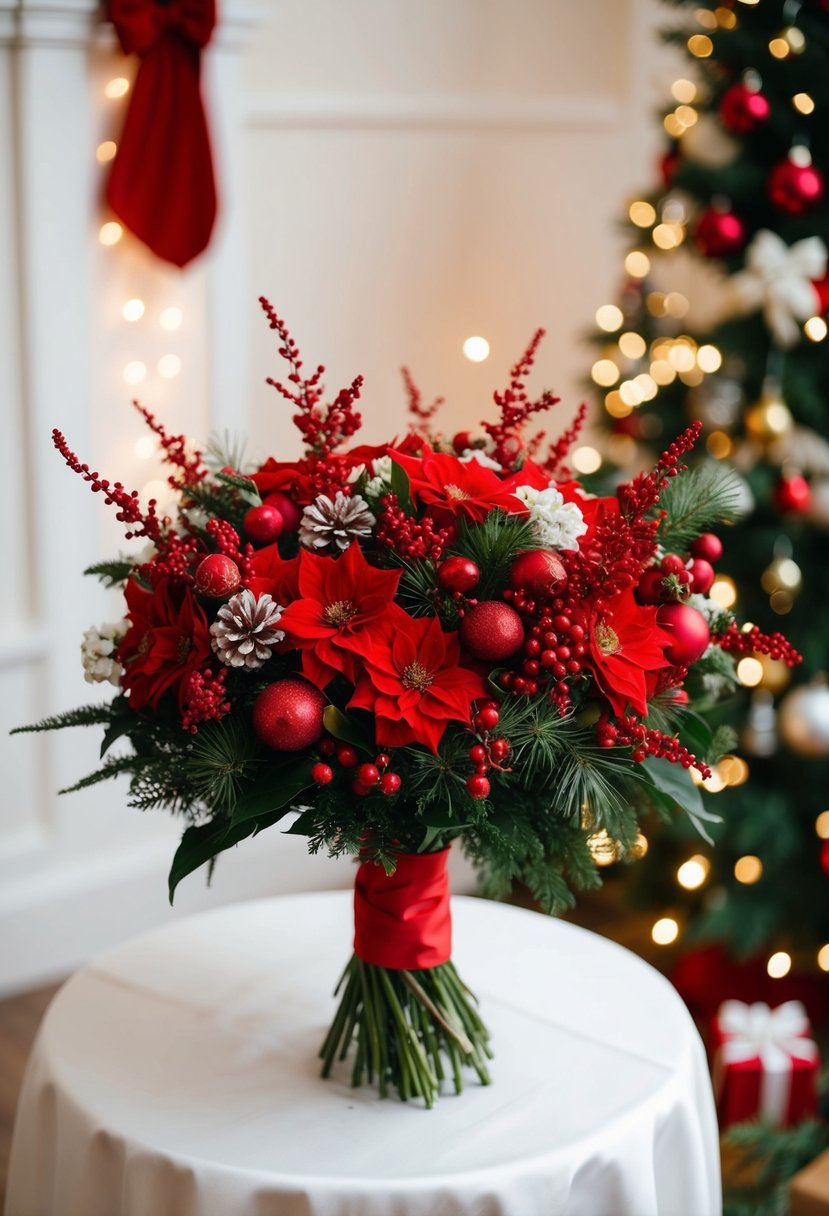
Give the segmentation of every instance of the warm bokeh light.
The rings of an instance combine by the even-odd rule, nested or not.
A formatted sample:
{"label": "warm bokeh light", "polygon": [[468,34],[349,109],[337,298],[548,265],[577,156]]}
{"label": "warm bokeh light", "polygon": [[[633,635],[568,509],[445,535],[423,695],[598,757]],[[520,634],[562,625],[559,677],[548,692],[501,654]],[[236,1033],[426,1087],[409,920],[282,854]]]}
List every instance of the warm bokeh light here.
{"label": "warm bokeh light", "polygon": [[112,246],[118,243],[121,239],[123,235],[122,225],[115,221],[110,221],[105,223],[100,227],[98,235],[99,242],[105,246]]}
{"label": "warm bokeh light", "polygon": [[772,978],[781,978],[788,974],[792,965],[792,960],[790,955],[784,951],[777,951],[769,959],[767,965],[767,973]]}
{"label": "warm bokeh light", "polygon": [[631,203],[629,210],[629,216],[632,222],[636,225],[643,228],[652,226],[656,219],[656,210],[651,204],[645,201],[638,200]]}
{"label": "warm bokeh light", "polygon": [[818,815],[815,822],[815,829],[819,838],[824,839],[829,839],[829,810],[825,810]]}
{"label": "warm bokeh light", "polygon": [[686,104],[691,103],[695,99],[697,92],[697,86],[691,81],[685,78],[681,78],[673,82],[671,89],[672,96],[677,102]]}
{"label": "warm bokeh light", "polygon": [[666,359],[656,359],[651,364],[649,370],[649,374],[657,385],[664,386],[671,384],[676,378],[677,372]]}
{"label": "warm bokeh light", "polygon": [[651,932],[652,941],[659,945],[668,945],[676,941],[679,935],[679,926],[676,920],[670,917],[663,917],[656,921],[653,926]]}
{"label": "warm bokeh light", "polygon": [[676,876],[680,886],[687,890],[695,890],[702,886],[706,880],[710,871],[710,864],[707,858],[702,855],[697,854],[688,859],[679,866]]}
{"label": "warm bokeh light", "polygon": [[667,294],[665,298],[665,309],[668,315],[678,318],[682,318],[688,313],[690,305],[688,299],[681,293],[673,291]]}
{"label": "warm bokeh light", "polygon": [[745,687],[756,687],[761,683],[763,676],[763,667],[759,660],[751,656],[746,656],[739,660],[736,669],[737,676],[741,684]]}
{"label": "warm bokeh light", "polygon": [[596,313],[596,322],[599,327],[606,332],[614,332],[620,328],[624,319],[622,311],[616,305],[608,304],[600,307]]}
{"label": "warm bokeh light", "polygon": [[122,309],[122,315],[125,320],[131,322],[135,322],[139,320],[143,317],[145,310],[144,302],[139,298],[135,297],[126,301]]}
{"label": "warm bokeh light", "polygon": [[176,376],[181,372],[182,362],[178,355],[172,353],[168,353],[161,357],[157,364],[158,374],[167,380]]}
{"label": "warm bokeh light", "polygon": [[463,344],[463,353],[468,360],[475,363],[483,362],[489,356],[490,350],[489,342],[485,338],[475,335],[466,339]]}
{"label": "warm bokeh light", "polygon": [[596,866],[604,867],[612,864],[618,859],[618,847],[616,842],[609,834],[605,828],[587,838],[587,844]]}
{"label": "warm bokeh light", "polygon": [[140,361],[136,360],[128,362],[123,371],[123,379],[129,384],[134,385],[144,381],[146,374],[146,365]]}
{"label": "warm bokeh light", "polygon": [[627,274],[634,278],[643,278],[650,272],[650,261],[646,254],[640,250],[633,250],[626,256],[624,265]]}
{"label": "warm bokeh light", "polygon": [[734,875],[738,882],[746,885],[750,885],[756,882],[761,878],[763,871],[762,861],[755,855],[744,855],[735,862],[734,869]]}
{"label": "warm bokeh light", "polygon": [[720,6],[715,11],[715,16],[719,27],[727,29],[732,29],[736,28],[738,24],[736,15],[728,8]]}
{"label": "warm bokeh light", "polygon": [[722,364],[722,357],[721,353],[717,347],[711,344],[706,344],[699,347],[696,356],[697,363],[701,370],[706,373],[712,373],[718,371]]}
{"label": "warm bokeh light", "polygon": [[619,393],[622,400],[625,404],[634,407],[638,406],[642,404],[643,398],[641,391],[637,385],[631,380],[624,380],[619,387]]}
{"label": "warm bokeh light", "polygon": [[182,310],[178,307],[172,306],[166,308],[160,313],[159,322],[162,328],[168,331],[172,331],[177,329],[181,326],[183,318]]}
{"label": "warm bokeh light", "polygon": [[573,451],[570,459],[572,464],[576,471],[582,474],[590,474],[594,473],[601,467],[602,461],[600,453],[594,448],[590,446],[581,446]]}
{"label": "warm bokeh light", "polygon": [[724,756],[717,762],[716,769],[726,786],[733,787],[740,786],[747,781],[749,774],[749,767],[745,760],[741,757],[729,754]]}
{"label": "warm bokeh light", "polygon": [[817,954],[817,962],[820,969],[824,971],[829,971],[829,942],[820,947]]}
{"label": "warm bokeh light", "polygon": [[717,28],[717,19],[713,11],[701,7],[695,10],[695,16],[699,25],[705,28],[713,30]]}
{"label": "warm bokeh light", "polygon": [[619,378],[619,369],[613,361],[608,359],[602,359],[593,364],[591,371],[591,376],[594,382],[603,387],[609,387],[616,384]]}
{"label": "warm bokeh light", "polygon": [[668,354],[668,362],[679,372],[689,372],[694,368],[696,360],[696,348],[689,339],[678,339],[672,346]]}
{"label": "warm bokeh light", "polygon": [[733,447],[733,442],[729,435],[722,431],[712,431],[707,438],[706,443],[707,449],[714,459],[726,459],[730,454]]}
{"label": "warm bokeh light", "polygon": [[134,446],[134,453],[137,458],[142,459],[148,459],[152,457],[157,450],[157,444],[155,439],[150,436],[142,436],[136,442]]}
{"label": "warm bokeh light", "polygon": [[709,597],[715,601],[721,608],[731,608],[736,603],[737,597],[737,592],[735,583],[731,578],[725,575],[719,575],[715,580],[709,592]]}
{"label": "warm bokeh light", "polygon": [[619,418],[623,418],[630,415],[633,407],[625,402],[618,391],[614,390],[605,396],[605,407],[607,411],[612,417]]}
{"label": "warm bokeh light", "polygon": [[639,333],[629,331],[622,334],[618,341],[618,345],[621,352],[625,357],[632,359],[639,359],[644,355],[647,348],[645,340]]}
{"label": "warm bokeh light", "polygon": [[117,150],[117,146],[115,142],[110,139],[99,144],[96,150],[96,160],[101,164],[107,163],[115,157]]}
{"label": "warm bokeh light", "polygon": [[809,115],[815,110],[815,102],[809,94],[804,92],[800,92],[793,96],[792,103],[795,109],[802,114]]}
{"label": "warm bokeh light", "polygon": [[116,77],[109,80],[104,88],[104,95],[111,100],[120,98],[126,95],[130,87],[129,81],[123,77]]}
{"label": "warm bokeh light", "polygon": [[643,401],[648,401],[655,398],[658,391],[658,387],[655,381],[649,373],[639,373],[633,380],[633,384],[638,388],[642,395]]}
{"label": "warm bokeh light", "polygon": [[639,832],[628,852],[628,856],[632,859],[639,860],[643,858],[648,852],[648,841],[644,834]]}
{"label": "warm bokeh light", "polygon": [[687,45],[689,50],[694,57],[705,58],[710,57],[713,52],[713,44],[711,39],[707,35],[695,34],[688,39]]}
{"label": "warm bokeh light", "polygon": [[804,325],[804,333],[810,340],[817,343],[822,341],[826,338],[829,328],[825,320],[819,316],[813,316],[806,321]]}

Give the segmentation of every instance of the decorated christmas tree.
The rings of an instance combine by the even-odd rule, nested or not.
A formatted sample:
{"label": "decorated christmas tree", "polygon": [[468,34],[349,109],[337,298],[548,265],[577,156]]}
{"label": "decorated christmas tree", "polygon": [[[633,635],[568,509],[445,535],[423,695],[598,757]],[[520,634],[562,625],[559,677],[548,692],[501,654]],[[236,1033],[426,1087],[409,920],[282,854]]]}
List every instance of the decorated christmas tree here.
{"label": "decorated christmas tree", "polygon": [[[648,860],[628,872],[637,895],[669,924],[662,937],[688,950],[710,940],[752,963],[759,988],[772,986],[782,1000],[789,982],[774,980],[829,971],[829,717],[827,601],[829,594],[829,371],[827,245],[829,238],[829,5],[823,0],[760,0],[726,3],[673,0],[664,37],[687,57],[662,120],[669,140],[652,190],[629,202],[623,284],[618,299],[597,309],[593,377],[604,405],[603,477],[644,465],[652,448],[690,417],[701,419],[707,461],[732,466],[741,481],[741,518],[728,533],[724,554],[715,536],[690,553],[691,589],[739,611],[742,619],[768,629],[775,620],[806,659],[795,673],[747,644],[737,663],[741,728],[735,746],[705,783],[722,823],[712,825],[713,848],[672,827],[651,829]],[[652,592],[656,599],[681,597],[688,591],[665,578]]]}

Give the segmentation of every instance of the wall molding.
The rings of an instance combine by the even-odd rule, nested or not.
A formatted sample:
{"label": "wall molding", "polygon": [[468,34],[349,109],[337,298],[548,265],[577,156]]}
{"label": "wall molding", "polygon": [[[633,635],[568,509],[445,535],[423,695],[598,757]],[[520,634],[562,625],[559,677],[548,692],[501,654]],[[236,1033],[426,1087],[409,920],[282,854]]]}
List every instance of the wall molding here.
{"label": "wall molding", "polygon": [[247,100],[244,117],[246,127],[255,130],[280,129],[345,129],[547,132],[605,132],[622,126],[626,111],[618,98],[612,97],[565,97],[537,98],[508,95],[498,98],[468,94],[446,95],[412,95],[392,93],[360,94],[294,94],[273,92],[250,95]]}

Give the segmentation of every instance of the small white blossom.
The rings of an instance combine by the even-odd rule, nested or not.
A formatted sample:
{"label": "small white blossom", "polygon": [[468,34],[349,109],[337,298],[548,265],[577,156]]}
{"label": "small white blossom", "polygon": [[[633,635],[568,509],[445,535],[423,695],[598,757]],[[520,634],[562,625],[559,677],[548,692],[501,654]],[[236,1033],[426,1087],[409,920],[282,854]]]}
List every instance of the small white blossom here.
{"label": "small white blossom", "polygon": [[459,458],[461,462],[468,463],[474,460],[483,467],[492,469],[498,472],[502,472],[502,466],[482,449],[478,448],[466,448]]}
{"label": "small white blossom", "polygon": [[689,606],[695,608],[705,619],[709,626],[718,618],[722,616],[724,611],[722,606],[710,597],[696,593],[689,596],[686,602]]}
{"label": "small white blossom", "polygon": [[587,525],[579,508],[575,503],[565,502],[561,493],[553,484],[542,491],[527,485],[517,487],[514,493],[527,507],[531,521],[542,544],[547,547],[562,550],[579,550],[578,538],[587,531]]}
{"label": "small white blossom", "polygon": [[391,486],[392,466],[392,458],[385,455],[372,460],[373,475],[366,485],[365,490],[370,497],[378,498],[388,492]]}
{"label": "small white blossom", "polygon": [[117,688],[123,668],[113,653],[126,632],[128,623],[123,621],[114,624],[105,624],[97,628],[93,626],[85,631],[81,645],[82,663],[86,682],[93,683],[109,682]]}

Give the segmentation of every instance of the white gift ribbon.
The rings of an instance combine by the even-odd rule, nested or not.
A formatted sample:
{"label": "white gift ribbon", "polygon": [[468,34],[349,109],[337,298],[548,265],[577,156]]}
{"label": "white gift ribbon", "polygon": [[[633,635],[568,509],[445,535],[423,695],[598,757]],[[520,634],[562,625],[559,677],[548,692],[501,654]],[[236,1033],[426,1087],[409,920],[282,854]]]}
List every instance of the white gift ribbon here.
{"label": "white gift ribbon", "polygon": [[717,1019],[718,1027],[725,1040],[715,1054],[713,1070],[714,1089],[719,1098],[724,1085],[728,1065],[759,1058],[761,1067],[761,1078],[758,1114],[778,1126],[786,1122],[792,1082],[792,1061],[796,1059],[812,1063],[818,1061],[817,1045],[806,1036],[810,1029],[808,1018],[801,1001],[788,1001],[773,1009],[764,1003],[747,1004],[736,1000],[727,1000],[720,1008]]}
{"label": "white gift ribbon", "polygon": [[799,324],[814,315],[819,307],[813,283],[825,277],[827,266],[827,247],[819,237],[810,237],[788,245],[775,232],[760,230],[746,252],[746,269],[730,279],[736,312],[746,313],[762,309],[769,330],[782,347],[794,346],[801,337]]}

